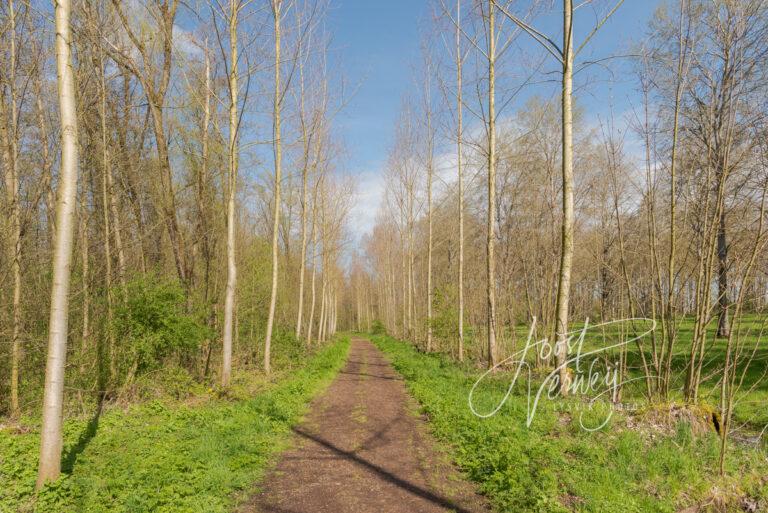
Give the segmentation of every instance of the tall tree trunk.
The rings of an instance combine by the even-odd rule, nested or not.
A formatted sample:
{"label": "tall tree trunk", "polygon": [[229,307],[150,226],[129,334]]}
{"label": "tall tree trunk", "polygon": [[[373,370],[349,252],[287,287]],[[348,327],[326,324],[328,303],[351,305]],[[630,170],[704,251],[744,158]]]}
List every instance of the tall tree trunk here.
{"label": "tall tree trunk", "polygon": [[464,356],[464,275],[464,195],[462,146],[463,130],[463,122],[462,65],[463,61],[461,53],[461,0],[457,0],[456,46],[457,82],[457,157],[458,189],[458,216],[459,220],[458,233],[458,331],[458,360],[463,362]]}
{"label": "tall tree trunk", "polygon": [[408,185],[408,220],[407,220],[408,234],[408,301],[407,305],[408,309],[408,335],[411,340],[415,340],[414,323],[415,312],[414,297],[415,282],[414,275],[414,262],[415,258],[414,245],[414,201],[414,188],[413,177],[410,177]]}
{"label": "tall tree trunk", "polygon": [[496,336],[495,301],[495,254],[494,250],[495,242],[495,220],[496,186],[495,182],[496,164],[495,85],[496,45],[495,20],[495,0],[489,0],[488,56],[489,74],[488,120],[488,179],[487,186],[488,190],[487,235],[486,245],[487,259],[486,265],[487,277],[487,329],[488,363],[489,368],[495,367],[497,360]]}
{"label": "tall tree trunk", "polygon": [[572,84],[573,47],[572,21],[573,9],[572,0],[564,0],[563,29],[563,53],[564,57],[562,79],[562,205],[563,213],[561,237],[561,251],[556,310],[557,364],[559,368],[560,393],[567,396],[569,380],[567,365],[567,339],[572,260],[574,243],[573,236],[574,215],[573,184]]}
{"label": "tall tree trunk", "polygon": [[[136,182],[137,173],[129,147],[127,129],[131,121],[130,111],[131,107],[131,98],[130,91],[131,81],[129,72],[124,69],[122,75],[123,79],[122,96],[122,114],[117,124],[116,131],[118,146],[122,156],[124,182],[126,191],[136,223],[137,234],[139,243],[138,247],[140,251],[140,269],[142,274],[146,274],[147,270],[146,260],[148,251],[145,246],[148,242],[144,221],[144,216]],[[137,150],[141,153],[144,135],[142,134],[142,143]]]}
{"label": "tall tree trunk", "polygon": [[[19,413],[19,371],[21,356],[21,344],[20,340],[21,324],[21,292],[22,288],[20,263],[21,255],[21,219],[19,191],[19,183],[16,164],[15,145],[11,139],[16,137],[12,121],[10,129],[6,124],[7,117],[5,111],[5,98],[0,96],[0,144],[2,144],[2,155],[7,203],[10,209],[10,243],[8,247],[8,260],[11,264],[13,280],[12,305],[11,360],[10,393],[10,400],[11,416],[16,417]],[[11,113],[10,119],[15,119],[15,114]]]}
{"label": "tall tree trunk", "polygon": [[232,356],[233,323],[237,273],[236,260],[235,229],[235,207],[238,165],[238,78],[237,74],[238,66],[238,50],[237,29],[240,4],[239,0],[230,0],[230,64],[229,87],[230,96],[229,117],[229,168],[227,198],[227,279],[225,297],[223,337],[222,372],[221,378],[223,387],[229,386],[231,377]]}
{"label": "tall tree trunk", "polygon": [[74,76],[71,55],[70,0],[57,0],[55,7],[56,48],[61,130],[61,158],[57,207],[56,235],[53,258],[53,276],[50,313],[48,349],[44,390],[39,467],[37,488],[59,477],[61,466],[63,401],[68,325],[69,296],[74,216],[76,199],[78,162],[78,130]]}
{"label": "tall tree trunk", "polygon": [[111,235],[109,186],[111,182],[108,178],[111,173],[111,159],[109,151],[109,143],[107,131],[106,108],[106,84],[103,59],[100,55],[95,63],[99,68],[100,106],[100,130],[102,150],[102,163],[101,189],[104,257],[105,267],[105,282],[107,317],[106,321],[107,325],[106,333],[109,356],[109,376],[115,386],[117,381],[117,359],[114,335],[111,328],[113,320],[112,267]]}
{"label": "tall tree trunk", "polygon": [[323,259],[324,262],[322,279],[320,312],[318,328],[318,341],[322,343],[325,339],[325,331],[327,311],[327,274],[325,264],[325,259]]}
{"label": "tall tree trunk", "polygon": [[82,283],[82,326],[79,365],[79,370],[81,377],[85,374],[85,355],[87,354],[90,341],[90,305],[91,301],[90,292],[90,276],[88,229],[89,215],[85,200],[86,193],[82,190],[80,202],[80,220],[79,224],[81,251]]}
{"label": "tall tree trunk", "polygon": [[308,188],[309,152],[310,154],[308,132],[307,134],[304,107],[304,87],[303,64],[300,64],[301,84],[300,100],[301,104],[300,110],[302,133],[302,139],[304,147],[302,173],[301,221],[301,240],[299,274],[299,287],[297,297],[297,315],[295,331],[296,338],[299,339],[301,335],[304,300],[307,236],[307,212]]}
{"label": "tall tree trunk", "polygon": [[199,218],[197,222],[198,239],[202,241],[202,247],[204,262],[203,304],[209,309],[211,263],[212,257],[211,236],[209,232],[209,211],[207,190],[210,147],[209,141],[210,137],[209,128],[211,120],[211,104],[212,92],[210,59],[207,39],[205,45],[205,75],[203,109],[203,121],[201,129],[201,159],[199,171],[196,177],[196,199]]}
{"label": "tall tree trunk", "polygon": [[18,153],[18,108],[16,95],[15,72],[17,64],[16,51],[16,17],[13,0],[8,1],[8,15],[10,39],[9,71],[7,79],[10,92],[10,113],[6,113],[5,89],[0,81],[0,144],[2,144],[2,159],[5,172],[4,176],[11,232],[8,259],[11,264],[13,279],[12,306],[11,360],[10,398],[11,416],[16,417],[20,414],[19,395],[19,376],[21,356],[21,292],[22,288],[21,275],[21,212],[19,182],[17,161]]}
{"label": "tall tree trunk", "polygon": [[178,222],[175,195],[173,188],[172,173],[171,169],[167,138],[165,133],[162,100],[158,100],[153,94],[150,100],[150,110],[152,117],[159,163],[161,168],[160,174],[163,194],[162,205],[163,214],[167,229],[178,277],[185,288],[189,287],[189,275],[185,253],[183,236]]}
{"label": "tall tree trunk", "polygon": [[275,170],[272,242],[272,279],[270,303],[265,341],[264,360],[264,370],[268,375],[270,371],[271,351],[271,344],[278,288],[278,245],[279,241],[281,169],[282,152],[281,129],[282,90],[280,73],[281,17],[281,10],[282,0],[272,0],[272,6],[274,21],[275,62],[273,116],[273,141]]}
{"label": "tall tree trunk", "polygon": [[313,195],[313,201],[312,224],[311,232],[312,256],[311,261],[312,269],[310,290],[311,289],[310,309],[307,327],[307,345],[312,343],[314,316],[316,301],[316,285],[317,263],[318,254],[317,249],[317,218],[319,214],[317,206],[317,195],[320,183],[318,177],[318,182],[315,187],[315,191]]}
{"label": "tall tree trunk", "polygon": [[432,117],[430,91],[430,79],[431,67],[427,65],[427,113],[428,160],[427,167],[427,223],[428,227],[427,270],[427,333],[426,348],[427,352],[433,351],[432,330],[433,304],[432,264],[433,258],[433,227],[432,204],[433,160],[433,148]]}
{"label": "tall tree trunk", "polygon": [[669,197],[670,219],[669,251],[667,275],[667,292],[665,313],[666,349],[663,353],[663,367],[661,379],[662,394],[665,398],[668,393],[669,389],[674,344],[676,339],[676,328],[674,320],[675,310],[674,292],[675,286],[676,232],[676,179],[677,154],[679,139],[679,120],[684,79],[683,75],[684,71],[685,52],[683,26],[683,21],[685,13],[685,0],[680,0],[679,49],[677,67],[675,100],[672,133],[672,143],[670,169],[670,186]]}
{"label": "tall tree trunk", "polygon": [[[112,172],[112,159],[109,149],[111,142],[108,134],[107,107],[107,91],[103,50],[100,47],[98,62],[99,71],[101,132],[103,151],[103,181],[105,220],[105,227],[111,224],[111,233],[114,238],[118,261],[118,280],[123,291],[126,285],[126,262],[122,239],[121,226],[116,195],[115,195]],[[111,222],[107,217],[111,214]]]}

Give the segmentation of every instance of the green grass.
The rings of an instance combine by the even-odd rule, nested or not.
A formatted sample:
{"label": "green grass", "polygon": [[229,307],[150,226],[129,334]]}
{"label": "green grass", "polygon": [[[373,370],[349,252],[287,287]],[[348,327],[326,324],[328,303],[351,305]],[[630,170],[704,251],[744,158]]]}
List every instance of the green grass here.
{"label": "green grass", "polygon": [[[768,316],[749,314],[742,318],[739,334],[734,336],[734,344],[741,346],[737,363],[739,376],[744,372],[744,380],[736,398],[734,413],[735,425],[751,434],[759,433],[768,423],[768,341]],[[712,408],[720,407],[720,380],[725,354],[727,340],[715,337],[716,319],[707,326],[707,339],[699,398],[700,402]],[[683,392],[694,328],[694,318],[687,317],[679,320],[672,364],[672,380],[669,400],[681,402],[685,399]],[[590,327],[585,342],[585,350],[606,346],[628,338],[629,322],[603,328],[594,328],[600,321],[590,319]],[[504,331],[499,342],[501,355],[507,356],[523,348],[530,326],[519,325],[514,328],[514,344],[510,329]],[[644,376],[641,355],[636,344],[632,341],[627,347],[628,378],[640,378]],[[645,392],[643,380],[639,379],[624,391],[625,397],[641,398]],[[641,341],[647,363],[652,362],[650,336],[644,336]],[[483,341],[475,340],[470,343],[476,354],[483,345]],[[658,343],[662,343],[661,326],[657,325],[656,331]],[[644,331],[650,324],[638,323],[637,328],[640,332]],[[618,349],[609,352],[613,360],[618,359]],[[578,330],[584,325],[576,322],[571,329]],[[539,339],[545,335],[539,332]]]}
{"label": "green grass", "polygon": [[0,431],[0,513],[33,511],[62,513],[111,512],[227,512],[261,477],[278,451],[286,447],[290,438],[290,427],[299,420],[311,398],[330,382],[345,360],[349,344],[348,339],[343,339],[322,349],[273,382],[265,383],[256,395],[227,400],[210,397],[198,404],[156,401],[122,410],[112,409],[91,420],[73,420],[65,423],[63,477],[36,495],[34,491],[39,444],[39,430],[21,434]]}
{"label": "green grass", "polygon": [[[589,433],[581,429],[575,409],[581,404],[578,399],[547,401],[539,408],[529,429],[525,424],[527,401],[522,389],[517,389],[497,415],[484,419],[474,416],[469,409],[467,399],[470,388],[482,371],[457,365],[444,356],[421,354],[410,345],[385,336],[375,336],[374,341],[388,356],[397,370],[402,374],[412,395],[419,401],[437,438],[448,446],[455,462],[501,512],[568,512],[623,513],[674,512],[691,505],[712,501],[727,510],[740,511],[740,501],[745,498],[758,501],[762,507],[768,507],[768,466],[764,455],[753,449],[734,447],[727,460],[727,477],[721,478],[717,475],[718,439],[715,434],[693,436],[689,425],[681,423],[670,433],[628,428],[624,415],[615,414],[604,430]],[[510,379],[509,373],[499,373],[482,384],[478,409],[487,408],[504,397]],[[600,413],[587,411],[584,422],[599,421]]]}

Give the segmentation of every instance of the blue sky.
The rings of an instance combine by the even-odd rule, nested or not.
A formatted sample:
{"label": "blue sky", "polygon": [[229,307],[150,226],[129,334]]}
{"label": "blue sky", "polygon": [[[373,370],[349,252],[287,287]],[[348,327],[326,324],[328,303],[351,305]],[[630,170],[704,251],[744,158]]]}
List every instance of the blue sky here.
{"label": "blue sky", "polygon": [[[356,93],[337,121],[338,130],[348,149],[347,171],[359,176],[359,198],[353,214],[352,230],[363,232],[372,225],[382,188],[380,177],[403,96],[413,84],[413,65],[419,61],[421,33],[427,26],[432,7],[431,0],[333,0],[329,16],[329,28],[333,38],[332,50],[341,62],[347,82],[357,86]],[[578,101],[586,109],[588,118],[595,121],[613,111],[618,117],[630,109],[635,95],[634,85],[628,65],[617,60],[612,63],[612,76],[593,67],[576,78]],[[652,15],[661,0],[626,0],[614,16],[593,39],[580,60],[627,53],[632,43],[641,39]],[[575,37],[578,44],[594,25],[597,13],[605,13],[609,2],[605,0],[595,0],[596,10],[588,5],[577,12]],[[556,40],[561,21],[560,1],[556,0],[552,13],[534,20],[534,25]],[[521,101],[533,94],[554,95],[555,89],[538,87],[530,89],[520,96]],[[515,66],[514,55],[507,55],[499,66]]]}

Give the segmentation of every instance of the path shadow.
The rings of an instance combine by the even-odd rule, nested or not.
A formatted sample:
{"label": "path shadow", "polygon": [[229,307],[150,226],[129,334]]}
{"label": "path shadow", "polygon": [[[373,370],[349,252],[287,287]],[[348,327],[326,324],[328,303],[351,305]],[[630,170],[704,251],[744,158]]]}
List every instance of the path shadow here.
{"label": "path shadow", "polygon": [[77,442],[63,455],[62,464],[62,472],[66,474],[71,474],[78,458],[95,436],[97,432],[101,415],[103,411],[104,400],[104,396],[100,395],[97,405],[96,411],[81,434]]}
{"label": "path shadow", "polygon": [[385,376],[363,372],[340,371],[339,374],[354,376],[360,376],[369,377],[377,379],[389,380],[396,381],[402,381],[402,378],[389,376]]}
{"label": "path shadow", "polygon": [[346,362],[351,365],[357,364],[360,365],[376,367],[381,367],[386,368],[392,366],[388,363],[380,363],[365,361],[353,360],[351,359]]}
{"label": "path shadow", "polygon": [[348,451],[341,448],[330,442],[299,427],[293,427],[293,432],[302,437],[312,441],[332,451],[340,456],[344,459],[351,461],[375,473],[383,479],[414,495],[426,499],[434,504],[453,511],[457,513],[472,513],[468,510],[463,508],[449,499],[438,495],[428,490],[414,484],[360,457],[353,451]]}

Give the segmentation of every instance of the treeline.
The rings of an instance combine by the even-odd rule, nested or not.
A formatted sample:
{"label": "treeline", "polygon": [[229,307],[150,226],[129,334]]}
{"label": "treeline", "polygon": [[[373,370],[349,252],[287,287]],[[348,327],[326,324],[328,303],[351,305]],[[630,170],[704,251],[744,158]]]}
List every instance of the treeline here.
{"label": "treeline", "polygon": [[57,1],[54,8],[22,0],[3,0],[0,10],[0,134],[3,179],[0,272],[0,415],[37,417],[45,404],[41,482],[58,476],[62,412],[86,410],[97,401],[132,398],[145,385],[199,381],[227,387],[233,368],[270,370],[272,354],[326,341],[337,329],[344,282],[341,261],[353,184],[339,170],[343,147],[333,131],[333,120],[343,104],[325,25],[327,2],[290,0],[181,3],[177,0],[137,2]]}
{"label": "treeline", "polygon": [[[768,4],[759,0],[678,1],[662,3],[628,57],[604,48],[587,53],[592,37],[622,13],[622,2],[593,4],[589,15],[580,15],[570,0],[562,1],[561,32],[555,36],[535,28],[540,18],[552,20],[546,5],[529,1],[433,1],[434,25],[425,37],[423,56],[412,93],[405,98],[387,168],[386,201],[352,279],[363,301],[358,318],[370,308],[392,334],[415,341],[426,351],[437,350],[494,367],[519,349],[525,336],[515,326],[537,324],[536,336],[565,341],[574,323],[643,317],[658,320],[658,329],[633,350],[645,397],[657,401],[679,396],[696,404],[703,380],[715,387],[724,445],[735,400],[748,369],[764,369],[761,321],[739,330],[744,314],[764,312],[768,295],[765,211],[768,145],[766,91],[768,39]],[[623,61],[614,72],[629,68],[636,92],[625,115],[605,115],[612,100],[605,96],[599,116],[581,107],[573,85],[574,72]],[[558,344],[555,355],[536,363],[558,369],[561,393],[568,393],[567,344]],[[552,98],[531,93],[557,76]],[[623,354],[622,372],[631,372]]]}

